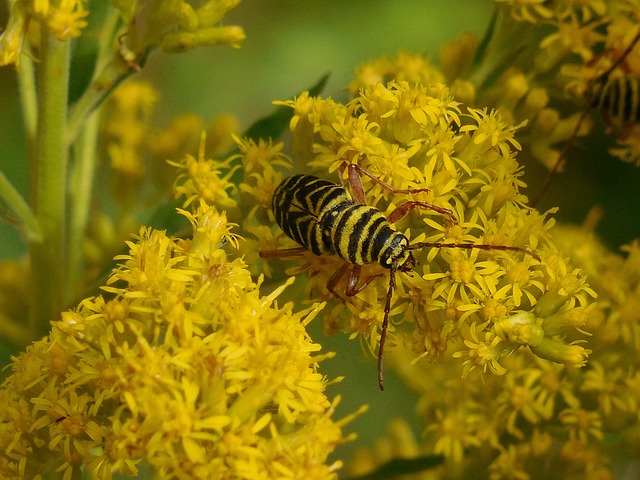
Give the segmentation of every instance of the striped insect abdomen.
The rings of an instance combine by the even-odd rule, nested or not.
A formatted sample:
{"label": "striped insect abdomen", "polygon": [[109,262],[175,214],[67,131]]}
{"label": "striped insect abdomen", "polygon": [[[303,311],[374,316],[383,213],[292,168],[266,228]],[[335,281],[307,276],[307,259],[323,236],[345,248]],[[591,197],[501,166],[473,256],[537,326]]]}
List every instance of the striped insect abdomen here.
{"label": "striped insect abdomen", "polygon": [[330,237],[333,250],[337,255],[353,264],[362,265],[372,263],[379,263],[388,268],[390,267],[390,259],[399,256],[408,243],[405,237],[392,229],[387,219],[381,211],[371,206],[356,204],[352,204],[345,207],[325,212],[319,222],[326,235]]}
{"label": "striped insect abdomen", "polygon": [[292,239],[309,250],[316,255],[336,253],[331,241],[319,223],[319,218],[325,213],[347,205],[351,205],[352,201],[346,190],[332,182],[309,175],[299,174],[287,178],[278,187],[273,195],[272,207],[276,221],[282,230]]}
{"label": "striped insect abdomen", "polygon": [[592,106],[604,113],[609,115],[611,119],[622,124],[634,124],[640,122],[640,83],[638,79],[624,76],[614,78],[607,81],[596,90],[592,103]]}

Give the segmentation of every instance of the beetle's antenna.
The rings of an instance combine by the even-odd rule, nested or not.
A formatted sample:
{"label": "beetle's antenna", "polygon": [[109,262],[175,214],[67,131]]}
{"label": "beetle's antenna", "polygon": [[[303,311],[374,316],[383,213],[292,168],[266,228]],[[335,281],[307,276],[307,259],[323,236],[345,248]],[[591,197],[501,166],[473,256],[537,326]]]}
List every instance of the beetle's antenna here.
{"label": "beetle's antenna", "polygon": [[524,248],[512,246],[484,244],[471,244],[451,243],[429,242],[417,242],[407,247],[407,250],[412,250],[421,249],[426,247],[445,248],[453,248],[474,249],[489,250],[512,251],[520,252],[528,255],[539,261],[541,261],[540,257],[532,251]]}

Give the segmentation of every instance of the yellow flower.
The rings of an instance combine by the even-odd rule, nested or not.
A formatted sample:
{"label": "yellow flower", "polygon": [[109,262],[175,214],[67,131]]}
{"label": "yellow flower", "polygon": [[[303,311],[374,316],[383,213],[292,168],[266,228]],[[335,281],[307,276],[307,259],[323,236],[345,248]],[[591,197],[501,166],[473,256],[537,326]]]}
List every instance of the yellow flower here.
{"label": "yellow flower", "polygon": [[115,191],[114,197],[124,211],[130,210],[130,206],[139,196],[140,186],[146,175],[148,169],[144,153],[152,112],[157,99],[157,93],[149,82],[128,81],[119,86],[113,93],[108,102],[108,113],[105,117],[104,131],[106,146],[115,175],[112,184]]}
{"label": "yellow flower", "polygon": [[525,467],[528,448],[519,448],[514,445],[509,445],[505,450],[501,451],[497,457],[492,461],[489,467],[489,477],[493,480],[508,478],[514,480],[529,480],[530,476]]}
{"label": "yellow flower", "polygon": [[[197,159],[188,154],[180,162],[168,161],[169,164],[185,171],[177,177],[175,185],[176,196],[185,196],[184,207],[188,206],[203,200],[209,204],[228,208],[235,207],[237,203],[228,192],[234,195],[237,191],[237,186],[229,180],[240,166],[230,167],[230,161],[220,162],[205,158],[206,135],[202,133],[199,151]],[[228,170],[224,176],[221,169]]]}
{"label": "yellow flower", "polygon": [[504,4],[516,21],[524,21],[532,23],[538,23],[550,19],[553,15],[552,10],[546,6],[544,0],[495,0],[496,4]]}
{"label": "yellow flower", "polygon": [[58,8],[52,8],[46,20],[46,24],[49,31],[56,36],[57,39],[62,41],[79,36],[88,23],[85,19],[90,13],[84,9],[83,1],[63,0],[60,4]]}
{"label": "yellow flower", "polygon": [[240,153],[231,157],[230,160],[241,159],[243,164],[243,170],[246,175],[256,172],[260,173],[268,169],[272,169],[275,167],[291,168],[291,162],[282,152],[284,145],[281,141],[274,144],[272,140],[266,141],[260,138],[257,143],[253,140],[249,138],[240,138],[234,135],[234,140],[239,149]]}
{"label": "yellow flower", "polygon": [[569,406],[560,412],[558,418],[566,428],[567,427],[570,439],[574,439],[586,443],[591,438],[598,440],[604,439],[604,433],[602,430],[602,421],[599,413],[595,411],[590,411],[575,404]]}
{"label": "yellow flower", "polygon": [[337,422],[331,419],[338,400],[330,401],[324,393],[327,381],[317,370],[319,345],[312,342],[304,328],[324,306],[318,303],[295,313],[291,305],[275,306],[275,300],[291,281],[262,297],[241,259],[230,259],[223,246],[238,244],[225,215],[199,200],[192,213],[182,212],[192,223],[194,234],[190,239],[169,238],[164,232],[143,228],[103,288],[105,295],[89,298],[54,324],[49,338],[35,344],[14,361],[13,372],[0,391],[5,407],[0,415],[0,443],[5,447],[0,473],[4,477],[34,478],[47,465],[70,479],[84,469],[105,479],[117,472],[136,475],[141,461],[162,477],[207,478],[229,475],[246,479],[309,475],[315,478],[334,478],[341,463],[326,461],[334,446],[348,439],[340,431],[351,416]]}
{"label": "yellow flower", "polygon": [[539,383],[540,371],[523,369],[519,372],[507,374],[500,394],[496,399],[497,410],[496,415],[503,416],[508,433],[520,439],[524,439],[524,433],[519,427],[524,419],[529,425],[536,425],[551,417],[552,411],[548,409],[546,404],[540,402],[540,394],[542,387]]}
{"label": "yellow flower", "polygon": [[463,457],[465,449],[479,446],[480,442],[475,433],[481,417],[473,412],[452,409],[447,411],[440,411],[436,412],[437,423],[427,427],[426,432],[433,432],[437,439],[434,446],[433,451],[436,454],[442,454],[456,464],[461,461]]}
{"label": "yellow flower", "polygon": [[128,28],[127,34],[122,36],[122,56],[129,61],[135,61],[151,48],[160,46],[167,52],[178,52],[187,51],[201,45],[227,44],[237,48],[245,38],[243,28],[235,26],[221,26],[220,23],[228,12],[237,6],[239,0],[224,1],[210,0],[201,3],[196,9],[188,2],[177,0],[164,0],[153,3],[153,9],[148,1],[142,0],[137,2],[127,2],[119,1],[115,3]]}
{"label": "yellow flower", "polygon": [[431,65],[427,59],[422,55],[415,55],[401,49],[394,58],[383,57],[364,64],[358,67],[355,72],[355,78],[349,86],[348,90],[353,97],[358,93],[360,89],[386,83],[390,81],[403,82],[407,82],[413,85],[428,85],[442,83],[444,82],[444,76],[438,67]]}
{"label": "yellow flower", "polygon": [[19,64],[22,53],[23,46],[29,25],[29,18],[27,14],[27,9],[23,2],[14,1],[10,2],[11,10],[7,24],[0,36],[0,66],[13,64],[17,66]]}
{"label": "yellow flower", "polygon": [[[421,86],[405,82],[392,82],[386,85],[380,83],[362,88],[358,96],[345,106],[303,94],[293,101],[279,103],[292,107],[294,114],[291,124],[294,144],[297,138],[316,154],[309,160],[295,158],[298,162],[330,172],[339,170],[348,189],[349,183],[344,172],[346,165],[354,163],[396,189],[418,188],[430,190],[413,195],[415,199],[453,210],[453,215],[436,214],[428,209],[414,208],[403,221],[413,228],[404,234],[414,242],[529,246],[542,257],[554,258],[555,248],[547,235],[554,222],[521,204],[527,200],[518,190],[525,185],[518,179],[519,167],[514,157],[521,147],[514,135],[518,127],[508,124],[498,112],[469,108],[465,114],[444,85]],[[426,307],[412,302],[406,292],[416,292],[416,281],[401,273],[397,276],[391,311],[390,346],[398,334],[408,334],[415,354],[436,359],[458,335],[463,334],[465,347],[455,355],[463,358],[468,372],[477,365],[499,374],[507,371],[499,362],[521,346],[537,346],[541,355],[570,364],[582,365],[588,350],[549,337],[558,335],[554,315],[562,311],[561,325],[579,328],[585,320],[572,308],[584,308],[593,294],[576,269],[572,274],[562,260],[553,265],[540,264],[533,255],[484,249],[432,248],[418,254],[422,280],[428,285],[429,297],[421,301]],[[343,323],[348,333],[360,332],[367,350],[375,350],[377,331],[388,289],[388,280],[377,266],[373,265],[362,268],[361,279],[375,278],[357,296],[343,300],[349,313]],[[287,272],[309,271],[308,291],[325,295],[327,281],[345,263],[336,258],[324,258],[307,254],[298,256],[300,266]],[[364,176],[363,183],[367,203],[390,213],[407,199],[390,193],[378,183]],[[393,317],[396,311],[408,311],[410,315],[400,331]],[[479,316],[484,303],[499,310],[499,316],[486,310],[489,320]],[[333,315],[326,319],[327,329],[333,330],[337,322]],[[338,293],[344,288],[344,278],[334,287]],[[554,350],[555,341],[562,344],[562,352]],[[524,324],[516,318],[532,318]],[[251,187],[243,187],[256,195]]]}

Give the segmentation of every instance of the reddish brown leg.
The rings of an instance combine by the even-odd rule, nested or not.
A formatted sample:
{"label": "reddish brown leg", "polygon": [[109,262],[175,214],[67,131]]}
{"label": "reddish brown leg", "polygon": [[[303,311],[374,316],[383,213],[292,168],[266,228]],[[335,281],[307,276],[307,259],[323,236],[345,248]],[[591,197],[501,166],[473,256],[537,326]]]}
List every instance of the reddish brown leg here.
{"label": "reddish brown leg", "polygon": [[[368,286],[374,279],[381,275],[374,275],[369,277],[358,286],[361,266],[346,263],[332,275],[327,284],[327,289],[337,297],[345,301],[335,289],[336,285],[345,274],[347,269],[351,268],[345,291],[346,296],[354,296]],[[388,325],[388,320],[390,309],[392,294],[395,287],[395,272],[397,269],[397,262],[393,262],[390,277],[390,284],[386,300],[378,354],[378,381],[380,389],[384,391],[383,370],[383,365],[384,347]]]}
{"label": "reddish brown leg", "polygon": [[581,126],[588,116],[591,110],[586,108],[581,114],[569,138],[568,138],[559,154],[557,159],[553,167],[547,175],[542,185],[534,198],[528,204],[534,208],[544,195],[565,161],[566,156],[571,148],[579,132]]}
{"label": "reddish brown leg", "polygon": [[412,194],[426,192],[430,190],[425,188],[413,189],[397,189],[390,185],[356,164],[348,164],[348,174],[351,185],[355,188],[357,183],[362,191],[362,183],[359,175],[365,175],[393,194]]}
{"label": "reddish brown leg", "polygon": [[309,251],[303,247],[295,247],[293,248],[284,249],[268,250],[259,252],[259,256],[262,258],[281,257],[298,256],[304,254],[304,252]]}
{"label": "reddish brown leg", "polygon": [[346,296],[355,296],[365,288],[376,278],[382,276],[382,274],[372,275],[370,276],[360,284],[358,285],[361,268],[358,264],[352,268],[347,284],[345,292]]}
{"label": "reddish brown leg", "polygon": [[[611,74],[616,68],[620,67],[626,74],[630,73],[630,69],[628,65],[624,62],[627,57],[638,41],[640,41],[640,31],[634,37],[627,47],[618,55],[614,62],[604,73],[599,76],[599,78],[605,78]],[[596,57],[600,59],[600,56]],[[592,62],[596,60],[594,59]]]}
{"label": "reddish brown leg", "polygon": [[[396,189],[356,164],[348,164],[348,173],[349,181],[357,201],[361,204],[366,204],[366,200],[362,182],[361,175],[365,175],[393,194],[412,194],[424,192],[428,192],[430,189]],[[428,209],[449,217],[451,222],[457,223],[452,211],[449,209],[437,206],[429,203],[417,201],[407,201],[396,208],[388,217],[389,223],[394,223],[403,218],[412,210],[417,207]]]}
{"label": "reddish brown leg", "polygon": [[335,288],[348,269],[351,268],[347,282],[347,285],[345,289],[345,295],[349,297],[356,295],[369,285],[373,280],[382,275],[380,274],[370,276],[359,285],[360,278],[361,266],[352,264],[345,262],[343,266],[334,273],[330,278],[327,284],[327,289],[339,298],[342,298]]}
{"label": "reddish brown leg", "polygon": [[452,211],[448,209],[424,202],[414,201],[407,201],[399,206],[386,217],[390,223],[394,223],[405,217],[410,211],[417,207],[419,207],[432,210],[445,216],[449,217],[450,221],[455,224],[457,221]]}
{"label": "reddish brown leg", "polygon": [[327,283],[327,289],[333,294],[337,297],[344,301],[345,301],[335,288],[338,283],[344,275],[351,264],[345,262],[329,279]]}

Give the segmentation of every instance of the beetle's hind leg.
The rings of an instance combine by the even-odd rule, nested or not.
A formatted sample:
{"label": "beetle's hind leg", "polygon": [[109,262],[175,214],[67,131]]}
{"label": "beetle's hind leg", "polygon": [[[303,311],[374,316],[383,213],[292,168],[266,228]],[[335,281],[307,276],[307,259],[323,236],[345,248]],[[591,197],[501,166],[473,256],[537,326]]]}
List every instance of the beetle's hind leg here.
{"label": "beetle's hind leg", "polygon": [[258,255],[262,258],[284,257],[297,256],[302,255],[309,250],[304,247],[292,247],[294,248],[280,249],[260,251]]}
{"label": "beetle's hind leg", "polygon": [[355,296],[365,288],[376,278],[381,276],[381,274],[373,275],[368,276],[364,281],[360,282],[361,266],[352,264],[345,262],[330,278],[327,284],[327,289],[332,293],[345,302],[347,301],[337,291],[336,286],[349,270],[349,275],[347,280],[347,284],[344,292],[347,297]]}
{"label": "beetle's hind leg", "polygon": [[[415,194],[431,191],[427,188],[409,189],[397,189],[382,180],[356,164],[348,164],[348,176],[350,185],[356,199],[361,204],[366,204],[366,200],[361,175],[367,176],[392,194]],[[398,206],[387,218],[391,224],[403,218],[412,210],[417,207],[431,210],[447,217],[451,223],[456,224],[457,221],[453,213],[450,209],[431,204],[426,202],[416,201],[408,201]]]}

